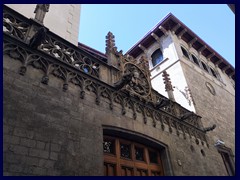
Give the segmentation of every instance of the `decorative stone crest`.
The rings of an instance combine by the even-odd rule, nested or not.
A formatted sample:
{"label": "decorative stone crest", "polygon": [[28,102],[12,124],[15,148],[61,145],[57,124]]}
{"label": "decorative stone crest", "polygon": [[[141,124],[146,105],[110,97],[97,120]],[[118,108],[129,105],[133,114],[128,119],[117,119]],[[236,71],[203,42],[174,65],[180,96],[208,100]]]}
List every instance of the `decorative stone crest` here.
{"label": "decorative stone crest", "polygon": [[134,64],[130,63],[126,63],[124,66],[124,74],[132,73],[132,77],[130,82],[126,85],[126,90],[130,91],[132,93],[140,96],[145,97],[149,96],[151,92],[151,87],[147,76],[139,67]]}
{"label": "decorative stone crest", "polygon": [[118,77],[118,81],[114,83],[114,87],[118,90],[122,89],[127,91],[132,95],[138,96],[140,99],[144,99],[148,101],[152,101],[151,91],[150,76],[147,58],[143,55],[138,61],[131,56],[127,55],[123,55],[123,54],[122,50],[118,51],[117,52],[117,48],[115,45],[115,39],[114,35],[110,32],[109,31],[106,37],[106,54],[108,57],[108,62],[109,64],[114,66],[119,69]]}

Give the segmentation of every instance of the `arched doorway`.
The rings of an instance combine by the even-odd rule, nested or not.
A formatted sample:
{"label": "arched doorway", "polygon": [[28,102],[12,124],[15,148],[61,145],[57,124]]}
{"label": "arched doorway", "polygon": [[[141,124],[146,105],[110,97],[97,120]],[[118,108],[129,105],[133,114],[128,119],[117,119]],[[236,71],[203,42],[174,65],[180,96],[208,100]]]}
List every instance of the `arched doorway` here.
{"label": "arched doorway", "polygon": [[143,144],[117,137],[109,136],[105,135],[103,139],[104,164],[104,175],[107,176],[163,176],[164,174],[163,169],[162,162],[159,150]]}

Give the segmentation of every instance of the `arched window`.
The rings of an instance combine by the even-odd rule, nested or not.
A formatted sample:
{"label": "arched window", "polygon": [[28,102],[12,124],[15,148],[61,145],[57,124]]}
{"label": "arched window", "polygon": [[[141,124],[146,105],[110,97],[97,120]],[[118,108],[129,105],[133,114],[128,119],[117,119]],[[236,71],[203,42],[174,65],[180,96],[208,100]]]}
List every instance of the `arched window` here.
{"label": "arched window", "polygon": [[187,50],[185,50],[182,46],[181,49],[183,53],[183,55],[189,59],[189,56]]}
{"label": "arched window", "polygon": [[152,59],[152,63],[153,67],[160,63],[163,59],[163,55],[160,49],[158,49],[151,55]]}
{"label": "arched window", "polygon": [[206,64],[202,61],[201,62],[204,70],[208,72],[208,69]]}
{"label": "arched window", "polygon": [[193,62],[199,66],[200,66],[197,58],[193,55],[192,56]]}

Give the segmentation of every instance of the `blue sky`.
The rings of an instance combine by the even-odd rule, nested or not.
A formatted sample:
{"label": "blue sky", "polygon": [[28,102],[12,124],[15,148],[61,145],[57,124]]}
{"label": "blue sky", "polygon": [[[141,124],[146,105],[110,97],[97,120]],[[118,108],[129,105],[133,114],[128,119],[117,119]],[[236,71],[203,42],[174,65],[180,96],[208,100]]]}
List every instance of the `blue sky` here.
{"label": "blue sky", "polygon": [[226,4],[196,4],[192,5],[184,4],[137,4],[89,4],[82,4],[81,9],[80,24],[79,37],[78,41],[104,53],[105,53],[105,37],[110,30],[115,36],[116,46],[125,53],[128,50],[150,30],[162,19],[170,12],[174,15],[200,37],[209,45],[229,62],[235,68],[235,15]]}

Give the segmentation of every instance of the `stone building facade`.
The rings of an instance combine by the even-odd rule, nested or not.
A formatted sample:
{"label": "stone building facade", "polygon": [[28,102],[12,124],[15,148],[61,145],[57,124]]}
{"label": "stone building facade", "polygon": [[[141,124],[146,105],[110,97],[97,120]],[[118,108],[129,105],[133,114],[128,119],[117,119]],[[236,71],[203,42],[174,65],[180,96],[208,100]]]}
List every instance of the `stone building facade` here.
{"label": "stone building facade", "polygon": [[[231,173],[224,167],[223,157],[228,165],[232,166],[233,158],[226,155],[230,147],[234,151],[234,125],[227,125],[233,129],[225,129],[226,117],[233,122],[234,111],[231,107],[234,102],[234,97],[230,98],[230,92],[222,99],[215,97],[228,91],[210,82],[214,87],[216,95],[207,100],[202,99],[210,93],[202,87],[205,94],[200,96],[196,86],[207,81],[204,75],[195,82],[190,79],[199,76],[198,71],[193,71],[189,60],[182,58],[177,62],[182,69],[176,72],[187,77],[190,73],[192,77],[183,81],[191,90],[194,101],[194,106],[181,105],[176,94],[174,74],[169,70],[165,68],[164,75],[161,79],[163,89],[168,92],[161,96],[159,89],[154,90],[150,84],[152,83],[154,88],[153,71],[149,72],[149,65],[152,70],[147,47],[144,54],[134,54],[134,47],[125,55],[116,48],[113,34],[109,32],[106,38],[106,53],[104,54],[84,45],[79,43],[77,47],[51,31],[45,31],[43,25],[25,17],[4,5],[3,14],[3,122],[3,175],[59,175],[82,176],[123,175],[154,176],[163,175],[167,176],[208,175],[227,175]],[[214,100],[229,107],[229,113],[224,115],[220,106],[212,106],[216,111],[207,112],[203,108],[203,102],[206,106]],[[222,138],[226,146],[222,145],[214,146],[213,142],[214,138]],[[168,31],[162,30],[156,33],[158,37]],[[143,49],[144,44],[135,46]],[[213,122],[218,126],[214,130]],[[143,53],[136,49],[135,53]],[[178,56],[177,52],[173,55],[169,52],[173,56]],[[150,45],[149,52],[153,51]],[[227,169],[233,170],[234,166]],[[172,61],[171,57],[167,62]],[[160,71],[164,70],[160,66]],[[231,70],[226,70],[227,74]],[[181,90],[180,83],[178,87]]]}

